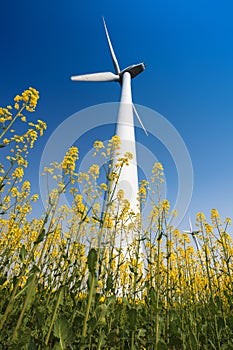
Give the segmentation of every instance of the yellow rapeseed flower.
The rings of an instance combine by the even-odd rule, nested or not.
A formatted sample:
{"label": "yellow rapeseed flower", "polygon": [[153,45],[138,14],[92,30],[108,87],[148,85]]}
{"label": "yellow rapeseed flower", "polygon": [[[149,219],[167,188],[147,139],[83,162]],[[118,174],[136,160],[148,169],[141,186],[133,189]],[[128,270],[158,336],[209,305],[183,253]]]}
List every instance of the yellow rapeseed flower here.
{"label": "yellow rapeseed flower", "polygon": [[17,167],[19,168],[16,168],[12,174],[12,178],[15,178],[22,179],[24,175],[24,171],[22,167]]}
{"label": "yellow rapeseed flower", "polygon": [[99,175],[99,166],[96,164],[94,164],[89,168],[88,173],[95,179],[97,179]]}
{"label": "yellow rapeseed flower", "polygon": [[95,141],[94,143],[94,147],[96,150],[97,151],[98,151],[103,148],[104,148],[104,145],[102,141]]}
{"label": "yellow rapeseed flower", "polygon": [[168,200],[163,200],[161,203],[162,210],[165,210],[163,211],[168,212],[170,208],[170,204]]}
{"label": "yellow rapeseed flower", "polygon": [[67,151],[62,163],[62,168],[65,172],[65,174],[72,173],[74,172],[76,165],[76,161],[78,158],[78,148],[74,146],[73,146]]}
{"label": "yellow rapeseed flower", "polygon": [[102,183],[100,186],[101,189],[105,191],[109,190],[108,189],[108,187],[106,183]]}

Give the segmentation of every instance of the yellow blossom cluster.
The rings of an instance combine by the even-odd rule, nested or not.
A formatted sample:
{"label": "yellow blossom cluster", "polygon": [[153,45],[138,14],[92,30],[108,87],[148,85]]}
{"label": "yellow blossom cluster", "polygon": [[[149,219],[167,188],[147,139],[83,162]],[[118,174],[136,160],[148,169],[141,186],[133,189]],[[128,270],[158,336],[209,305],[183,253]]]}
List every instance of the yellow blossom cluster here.
{"label": "yellow blossom cluster", "polygon": [[120,149],[120,145],[121,141],[120,142],[120,137],[116,135],[114,135],[109,142],[106,150],[107,151],[107,155],[111,157],[113,157],[118,154],[115,152]]}
{"label": "yellow blossom cluster", "polygon": [[1,124],[5,124],[5,122],[13,120],[12,119],[12,113],[9,111],[13,108],[10,106],[6,107],[8,108],[4,108],[0,107],[0,122]]}
{"label": "yellow blossom cluster", "polygon": [[102,141],[95,141],[94,144],[94,148],[95,148],[97,152],[105,147],[104,146],[104,145]]}
{"label": "yellow blossom cluster", "polygon": [[73,174],[75,170],[76,164],[76,162],[78,158],[78,148],[74,146],[73,146],[67,151],[62,163],[62,169],[64,170],[65,174]]}
{"label": "yellow blossom cluster", "polygon": [[163,183],[164,181],[164,171],[163,166],[160,162],[156,162],[153,167],[152,170],[152,175],[151,179],[152,183],[158,181],[159,183]]}
{"label": "yellow blossom cluster", "polygon": [[99,176],[100,171],[99,170],[99,166],[97,164],[93,164],[93,166],[92,164],[88,171],[88,174],[91,175],[92,178],[96,180]]}
{"label": "yellow blossom cluster", "polygon": [[15,169],[12,173],[12,178],[15,178],[20,180],[21,182],[24,175],[24,171],[22,167],[19,167]]}
{"label": "yellow blossom cluster", "polygon": [[170,208],[170,204],[168,200],[163,200],[161,203],[161,207],[164,212],[167,213],[168,213]]}
{"label": "yellow blossom cluster", "polygon": [[22,106],[26,108],[26,110],[30,112],[34,112],[39,98],[39,92],[35,89],[31,87],[29,89],[24,91],[22,94],[23,95],[18,95],[14,98],[15,104],[14,106],[16,110],[19,110],[20,108],[20,104],[22,104]]}
{"label": "yellow blossom cluster", "polygon": [[146,200],[147,194],[149,183],[147,180],[142,180],[140,183],[140,187],[138,193],[138,200],[141,206]]}

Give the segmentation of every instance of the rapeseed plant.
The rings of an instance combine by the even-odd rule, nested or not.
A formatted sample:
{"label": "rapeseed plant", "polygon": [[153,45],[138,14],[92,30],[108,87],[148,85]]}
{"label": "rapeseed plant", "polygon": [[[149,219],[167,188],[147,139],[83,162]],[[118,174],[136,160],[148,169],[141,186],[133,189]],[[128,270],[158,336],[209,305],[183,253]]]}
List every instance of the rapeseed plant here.
{"label": "rapeseed plant", "polygon": [[[153,205],[147,222],[142,222],[141,216],[132,212],[129,201],[125,198],[122,190],[116,193],[119,176],[123,167],[127,166],[132,156],[127,152],[116,161],[120,148],[120,139],[115,135],[106,145],[101,141],[96,141],[94,157],[102,156],[106,182],[102,179],[98,165],[94,162],[86,172],[78,172],[77,165],[79,155],[78,148],[73,146],[67,151],[61,163],[54,162],[44,169],[44,175],[53,178],[55,186],[48,189],[47,207],[42,217],[30,219],[39,196],[31,193],[31,183],[26,179],[27,157],[28,153],[45,131],[46,125],[43,121],[31,122],[26,115],[35,110],[39,96],[35,89],[31,88],[15,97],[13,105],[0,109],[1,147],[6,157],[0,168],[0,348],[24,349],[28,348],[49,349],[178,349],[232,349],[233,312],[232,308],[233,286],[232,268],[233,243],[228,231],[231,219],[222,220],[218,211],[213,208],[210,223],[203,213],[198,213],[196,219],[197,230],[192,234],[184,233],[172,227],[172,218],[175,214],[170,211],[170,203],[164,196],[164,170],[161,163],[154,163],[150,181],[141,181],[138,196],[138,207],[142,210],[148,197]],[[68,192],[72,199],[71,207],[60,205],[59,199],[63,192]],[[17,123],[24,123],[28,129],[22,134],[16,134]],[[128,238],[130,243],[126,247],[122,245]]]}

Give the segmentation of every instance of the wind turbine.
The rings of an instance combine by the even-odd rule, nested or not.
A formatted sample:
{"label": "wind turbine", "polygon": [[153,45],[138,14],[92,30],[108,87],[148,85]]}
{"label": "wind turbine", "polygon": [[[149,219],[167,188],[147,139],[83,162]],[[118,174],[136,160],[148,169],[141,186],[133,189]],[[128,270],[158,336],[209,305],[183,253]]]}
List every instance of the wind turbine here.
{"label": "wind turbine", "polygon": [[136,150],[135,133],[133,112],[138,119],[140,124],[147,136],[146,130],[140,118],[132,101],[131,80],[145,70],[145,63],[141,63],[132,65],[122,70],[120,69],[110,38],[104,18],[103,17],[103,22],[106,35],[115,73],[109,72],[105,72],[72,76],[71,80],[75,81],[98,82],[119,82],[121,86],[121,95],[115,134],[119,136],[121,141],[121,148],[118,157],[124,156],[125,152],[129,152],[133,155],[133,159],[129,162],[129,166],[124,166],[121,172],[118,182],[117,191],[121,189],[124,191],[125,198],[129,200],[131,205],[131,209],[136,213],[140,211],[137,205],[138,185],[138,180],[137,161]]}

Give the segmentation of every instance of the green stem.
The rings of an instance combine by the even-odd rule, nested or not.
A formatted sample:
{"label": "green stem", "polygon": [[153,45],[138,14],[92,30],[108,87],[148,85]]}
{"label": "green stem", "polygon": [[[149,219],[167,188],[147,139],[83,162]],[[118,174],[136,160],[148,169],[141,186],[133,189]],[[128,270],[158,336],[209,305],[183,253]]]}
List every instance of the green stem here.
{"label": "green stem", "polygon": [[[155,337],[155,350],[158,350],[159,334],[159,309],[158,311],[159,305],[159,295],[160,277],[160,249],[161,239],[158,240],[157,257],[157,268],[156,275],[157,273],[156,284],[156,320]],[[160,235],[160,231],[159,229],[159,233]]]}
{"label": "green stem", "polygon": [[101,350],[102,346],[103,335],[103,331],[101,327],[99,338],[98,345],[97,346],[97,350]]}
{"label": "green stem", "polygon": [[45,340],[45,344],[47,347],[48,343],[52,330],[55,320],[56,316],[61,300],[62,292],[62,287],[59,292],[58,298],[56,304],[53,314],[49,329]]}
{"label": "green stem", "polygon": [[86,310],[84,322],[82,332],[82,338],[83,340],[86,336],[87,330],[87,324],[89,316],[93,295],[95,284],[95,277],[96,276],[92,275],[91,284],[89,294],[87,308]]}
{"label": "green stem", "polygon": [[17,337],[18,330],[22,322],[23,317],[30,300],[32,294],[35,286],[35,282],[37,274],[35,273],[34,272],[33,278],[31,282],[31,284],[28,290],[26,298],[22,309],[13,334],[12,338],[13,342]]}
{"label": "green stem", "polygon": [[134,342],[135,336],[135,332],[133,329],[131,339],[131,350],[135,350]]}

